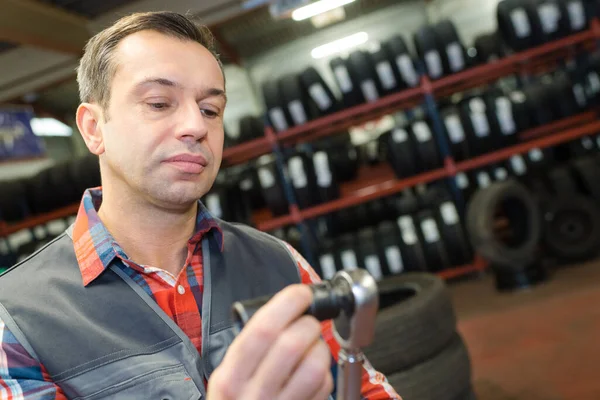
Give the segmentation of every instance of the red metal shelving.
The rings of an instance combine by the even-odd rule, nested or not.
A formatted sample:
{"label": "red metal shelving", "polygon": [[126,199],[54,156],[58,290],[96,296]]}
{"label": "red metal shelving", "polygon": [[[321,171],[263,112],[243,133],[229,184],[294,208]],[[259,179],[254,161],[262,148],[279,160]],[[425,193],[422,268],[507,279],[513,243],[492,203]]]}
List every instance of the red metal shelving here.
{"label": "red metal shelving", "polygon": [[417,104],[422,100],[423,92],[422,87],[416,87],[383,97],[375,102],[363,104],[337,112],[277,134],[277,140],[283,144],[299,143],[307,136],[313,134],[318,133],[319,137],[340,132],[398,110],[404,107],[408,108]]}
{"label": "red metal shelving", "polygon": [[33,228],[34,227],[54,220],[68,217],[77,214],[79,208],[79,204],[74,204],[46,213],[30,217],[23,221],[15,224],[8,224],[0,220],[0,238],[8,236],[21,230]]}
{"label": "red metal shelving", "polygon": [[484,259],[477,255],[476,255],[473,263],[462,267],[452,268],[445,270],[437,272],[436,274],[443,279],[447,280],[463,276],[469,274],[486,270],[488,266],[488,264]]}
{"label": "red metal shelving", "polygon": [[[471,170],[508,159],[515,154],[524,153],[534,148],[543,148],[552,146],[584,136],[600,133],[600,121],[595,121],[588,112],[522,133],[522,137],[531,137],[533,132],[536,136],[547,135],[490,153],[478,156],[471,159],[456,163],[451,159],[446,160],[445,167],[400,180],[395,178],[390,167],[384,164],[376,168],[363,168],[357,180],[342,185],[341,197],[335,200],[298,211],[300,220],[306,220],[330,213],[345,208],[397,193],[407,188],[453,176],[458,172]],[[291,213],[271,219],[263,220],[257,224],[259,230],[268,231],[299,222]],[[573,127],[556,134],[557,125],[565,127],[566,123],[579,124],[584,120],[592,120],[584,125]]]}
{"label": "red metal shelving", "polygon": [[519,134],[519,139],[524,141],[533,139],[548,135],[555,132],[589,123],[598,119],[597,111],[587,111],[582,113],[547,124],[536,128],[530,129]]}
{"label": "red metal shelving", "polygon": [[267,137],[261,137],[224,149],[222,157],[222,164],[224,167],[243,163],[250,160],[271,152],[271,147]]}
{"label": "red metal shelving", "polygon": [[583,136],[596,134],[600,132],[600,121],[596,121],[547,136],[532,140],[512,146],[487,154],[482,155],[474,158],[456,163],[453,168],[456,172],[466,171],[477,168],[508,159],[515,154],[521,154],[535,148],[544,148],[554,146],[558,144],[570,141]]}

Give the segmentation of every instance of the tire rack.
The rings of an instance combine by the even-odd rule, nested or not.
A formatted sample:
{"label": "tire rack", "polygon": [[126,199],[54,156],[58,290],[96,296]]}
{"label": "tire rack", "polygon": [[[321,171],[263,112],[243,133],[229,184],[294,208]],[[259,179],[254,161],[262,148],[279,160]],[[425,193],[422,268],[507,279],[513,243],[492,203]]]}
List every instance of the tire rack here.
{"label": "tire rack", "polygon": [[[588,30],[511,55],[487,64],[473,67],[432,82],[427,76],[422,75],[420,86],[389,95],[375,102],[363,104],[314,120],[276,135],[270,127],[266,126],[264,136],[224,149],[222,163],[224,167],[240,164],[270,153],[276,153],[279,169],[282,164],[280,147],[309,142],[339,132],[404,108],[410,108],[453,93],[471,89],[512,74],[546,71],[553,69],[564,58],[584,50],[596,48],[596,41],[600,39],[600,20],[594,17]],[[444,167],[401,180],[394,179],[391,169],[382,168],[378,171],[370,171],[373,177],[353,182],[354,190],[343,190],[350,185],[342,185],[342,197],[330,202],[299,210],[292,196],[289,182],[284,182],[286,196],[290,204],[290,214],[273,219],[269,212],[256,212],[253,218],[259,230],[267,231],[288,225],[295,224],[304,230],[304,221],[331,212],[399,192],[405,188],[441,179],[453,177],[456,173],[473,169],[510,158],[513,154],[522,153],[537,147],[548,147],[600,131],[600,122],[593,122],[596,118],[596,112],[587,112],[526,131],[519,134],[521,140],[536,139],[457,163],[444,151]],[[47,222],[77,214],[78,204],[33,217],[16,224],[9,225],[0,220],[0,239],[23,229],[28,229]],[[438,272],[439,276],[448,279],[483,270],[487,267],[486,262],[476,255],[473,264]],[[440,139],[439,129],[433,129],[436,136]]]}
{"label": "tire rack", "polygon": [[225,149],[223,153],[223,166],[227,167],[248,161],[273,151],[272,145],[274,140],[284,146],[310,142],[322,137],[341,132],[353,126],[359,125],[404,108],[410,108],[424,102],[425,96],[429,94],[436,98],[444,97],[454,93],[474,88],[506,76],[523,72],[537,72],[549,70],[566,57],[581,51],[596,48],[596,39],[600,40],[600,20],[593,19],[588,30],[511,55],[490,63],[473,67],[431,82],[427,76],[422,76],[420,85],[414,88],[404,90],[384,97],[375,102],[362,104],[310,121],[305,124],[291,128],[286,131],[276,134],[267,126],[264,136]]}

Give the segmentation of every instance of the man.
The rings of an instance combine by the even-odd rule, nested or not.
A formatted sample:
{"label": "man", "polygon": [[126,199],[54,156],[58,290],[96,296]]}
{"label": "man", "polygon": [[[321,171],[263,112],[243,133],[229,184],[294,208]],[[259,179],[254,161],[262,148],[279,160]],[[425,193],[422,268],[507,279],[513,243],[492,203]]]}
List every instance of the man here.
{"label": "man", "polygon": [[[311,292],[306,285],[319,278],[300,255],[287,244],[259,231],[212,218],[198,199],[210,190],[220,166],[224,136],[223,121],[226,99],[223,69],[214,52],[210,32],[177,13],[139,13],[123,18],[88,41],[77,73],[82,103],[77,110],[77,125],[90,152],[99,156],[103,187],[86,191],[75,223],[60,237],[0,278],[0,399],[200,399],[327,399],[335,390],[331,369],[339,349],[329,324],[301,314],[311,302]],[[236,338],[228,313],[233,301],[276,292],[277,296],[260,309]],[[365,363],[362,378],[362,394],[365,399],[400,399],[381,374]]]}

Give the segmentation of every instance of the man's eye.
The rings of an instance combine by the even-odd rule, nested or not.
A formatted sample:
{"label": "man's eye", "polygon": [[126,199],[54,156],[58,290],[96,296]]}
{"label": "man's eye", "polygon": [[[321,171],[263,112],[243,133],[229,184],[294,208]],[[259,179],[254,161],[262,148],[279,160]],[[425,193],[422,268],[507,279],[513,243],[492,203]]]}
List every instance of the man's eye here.
{"label": "man's eye", "polygon": [[219,113],[209,109],[203,109],[202,112],[205,116],[210,118],[214,118],[218,117]]}
{"label": "man's eye", "polygon": [[148,103],[148,105],[151,109],[158,110],[163,110],[168,108],[169,107],[168,103],[164,103]]}

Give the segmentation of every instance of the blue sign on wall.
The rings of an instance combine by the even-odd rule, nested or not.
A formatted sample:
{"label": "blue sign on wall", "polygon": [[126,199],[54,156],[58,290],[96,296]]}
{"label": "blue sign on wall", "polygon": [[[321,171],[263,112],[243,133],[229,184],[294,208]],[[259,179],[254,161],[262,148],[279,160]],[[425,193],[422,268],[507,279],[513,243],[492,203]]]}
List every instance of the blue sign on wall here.
{"label": "blue sign on wall", "polygon": [[24,108],[10,108],[8,109],[0,109],[0,160],[8,160],[41,156],[45,154],[45,149],[42,140],[33,133],[30,122],[34,115],[30,109]]}

